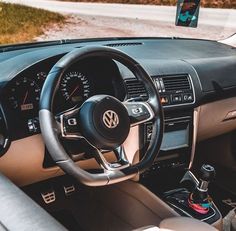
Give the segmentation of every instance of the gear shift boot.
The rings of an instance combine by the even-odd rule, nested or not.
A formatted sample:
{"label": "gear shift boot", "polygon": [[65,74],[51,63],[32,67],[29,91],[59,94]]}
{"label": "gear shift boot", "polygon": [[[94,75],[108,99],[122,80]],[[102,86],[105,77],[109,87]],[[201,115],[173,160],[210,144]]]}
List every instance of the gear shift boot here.
{"label": "gear shift boot", "polygon": [[217,208],[212,204],[207,210],[207,212],[203,213],[200,212],[193,208],[189,206],[189,198],[191,194],[188,190],[183,188],[184,189],[180,189],[167,192],[165,197],[165,201],[179,213],[180,215],[190,217],[196,218],[196,219],[204,221],[209,219],[212,218],[216,221],[216,220],[220,219],[220,214],[217,215]]}

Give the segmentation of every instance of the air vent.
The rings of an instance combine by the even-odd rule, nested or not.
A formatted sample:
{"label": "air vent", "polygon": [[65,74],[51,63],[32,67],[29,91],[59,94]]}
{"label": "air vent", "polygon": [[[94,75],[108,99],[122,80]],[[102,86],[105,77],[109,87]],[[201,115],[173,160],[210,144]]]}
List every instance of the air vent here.
{"label": "air vent", "polygon": [[126,80],[125,82],[127,90],[127,97],[128,99],[132,98],[141,97],[144,101],[148,99],[148,95],[144,85],[142,82],[136,79],[128,79],[130,80]]}
{"label": "air vent", "polygon": [[144,44],[140,42],[131,42],[133,43],[129,42],[131,43],[113,43],[107,44],[104,46],[114,47],[118,47],[133,46],[139,46]]}
{"label": "air vent", "polygon": [[169,76],[161,77],[160,80],[162,80],[164,85],[164,88],[166,92],[181,91],[191,90],[191,86],[189,77],[187,76],[189,75],[178,75],[174,76]]}
{"label": "air vent", "polygon": [[195,99],[194,90],[190,77],[191,78],[188,74],[177,74],[179,75],[161,76],[157,76],[153,77],[160,95],[162,105],[165,106],[171,107],[178,106],[182,105],[181,106],[195,103]]}

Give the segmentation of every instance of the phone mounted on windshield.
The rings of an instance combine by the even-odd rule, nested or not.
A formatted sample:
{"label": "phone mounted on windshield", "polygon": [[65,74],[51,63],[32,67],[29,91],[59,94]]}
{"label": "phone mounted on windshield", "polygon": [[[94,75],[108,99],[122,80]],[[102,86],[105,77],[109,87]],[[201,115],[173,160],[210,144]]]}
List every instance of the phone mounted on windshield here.
{"label": "phone mounted on windshield", "polygon": [[196,28],[198,24],[199,13],[200,5],[200,0],[178,0],[177,4],[176,21],[176,26],[191,27]]}

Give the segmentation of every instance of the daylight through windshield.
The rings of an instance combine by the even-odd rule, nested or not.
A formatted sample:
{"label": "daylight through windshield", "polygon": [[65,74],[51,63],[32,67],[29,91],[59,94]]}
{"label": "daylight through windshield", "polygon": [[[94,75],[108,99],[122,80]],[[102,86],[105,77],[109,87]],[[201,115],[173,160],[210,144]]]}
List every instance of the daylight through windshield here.
{"label": "daylight through windshield", "polygon": [[[235,1],[222,1],[218,0],[214,1],[209,0],[201,1],[201,6],[199,14],[199,19],[197,28],[184,27],[175,25],[176,18],[186,20],[195,19],[195,16],[192,18],[188,15],[190,11],[186,10],[182,6],[182,14],[176,17],[177,8],[177,1],[151,0],[90,0],[81,2],[76,0],[66,1],[34,0],[7,0],[0,3],[0,43],[4,44],[24,42],[66,39],[114,37],[170,37],[193,38],[220,40],[228,37],[236,32],[236,18]],[[189,0],[185,2],[193,4],[200,1]],[[179,0],[178,4],[182,4],[183,0]]]}

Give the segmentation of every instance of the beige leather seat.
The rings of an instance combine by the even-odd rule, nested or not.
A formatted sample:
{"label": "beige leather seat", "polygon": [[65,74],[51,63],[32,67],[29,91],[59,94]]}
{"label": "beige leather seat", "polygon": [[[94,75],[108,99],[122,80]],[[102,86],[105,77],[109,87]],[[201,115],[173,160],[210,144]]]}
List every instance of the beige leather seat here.
{"label": "beige leather seat", "polygon": [[[236,231],[236,214],[235,217],[232,219],[231,224],[231,231]],[[236,212],[236,211],[235,210],[235,212]]]}
{"label": "beige leather seat", "polygon": [[191,231],[216,231],[217,229],[205,223],[195,219],[182,217],[175,217],[173,218],[169,218],[162,221],[159,228],[154,226],[150,226],[141,228],[136,230],[137,231]]}

